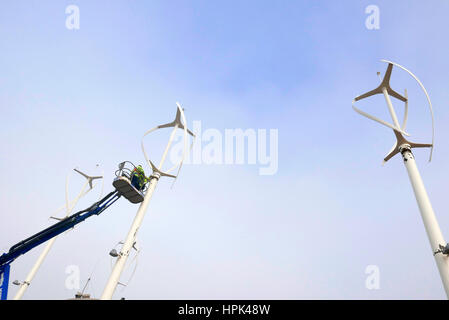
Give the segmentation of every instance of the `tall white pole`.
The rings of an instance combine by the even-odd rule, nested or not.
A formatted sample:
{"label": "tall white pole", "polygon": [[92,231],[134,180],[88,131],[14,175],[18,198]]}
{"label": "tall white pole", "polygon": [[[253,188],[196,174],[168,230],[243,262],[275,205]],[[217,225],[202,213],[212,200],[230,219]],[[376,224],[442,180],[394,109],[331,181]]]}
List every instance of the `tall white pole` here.
{"label": "tall white pole", "polygon": [[[156,171],[150,180],[148,189],[146,192],[144,199],[139,208],[123,245],[117,259],[101,297],[102,300],[110,300],[112,297],[118,284],[130,252],[135,242],[138,230],[140,227],[144,217],[151,198],[160,177]],[[175,126],[171,134],[167,145],[160,162],[158,169],[161,170],[174,138],[178,125]]]}
{"label": "tall white pole", "polygon": [[[409,147],[404,147],[401,151],[405,166],[407,169],[408,173],[413,189],[420,211],[430,244],[431,246],[432,254],[439,249],[439,245],[446,245],[437,220],[419,172],[412,152]],[[449,257],[440,253],[434,254],[434,256],[447,297],[449,298]]]}
{"label": "tall white pole", "polygon": [[[39,256],[31,270],[29,272],[25,280],[21,284],[16,294],[12,300],[21,300],[25,292],[30,285],[37,272],[48,254],[57,238],[57,236],[48,241],[44,249]],[[81,191],[75,200],[71,203],[71,207],[68,209],[68,201],[66,201],[66,205],[67,209],[66,216],[70,214],[80,198],[84,195],[84,191],[88,183],[87,180]]]}
{"label": "tall white pole", "polygon": [[[405,145],[400,147],[402,156],[409,176],[422,218],[431,247],[433,255],[439,248],[439,245],[446,245],[445,241],[436,218],[430,201],[419,172],[412,152],[410,146]],[[440,254],[435,254],[434,256],[445,291],[449,300],[449,259],[446,255]],[[400,128],[396,114],[390,98],[385,87],[381,89],[384,95],[393,121],[396,127]]]}
{"label": "tall white pole", "polygon": [[383,86],[382,91],[383,93],[387,103],[389,111],[395,126],[398,128],[400,128],[399,122],[398,120],[393,106],[389,95],[386,88],[384,87]]}
{"label": "tall white pole", "polygon": [[48,241],[48,242],[32,268],[29,272],[26,278],[20,285],[20,287],[13,299],[14,300],[21,300],[25,292],[30,285],[33,279],[52,247],[57,237],[55,237]]}

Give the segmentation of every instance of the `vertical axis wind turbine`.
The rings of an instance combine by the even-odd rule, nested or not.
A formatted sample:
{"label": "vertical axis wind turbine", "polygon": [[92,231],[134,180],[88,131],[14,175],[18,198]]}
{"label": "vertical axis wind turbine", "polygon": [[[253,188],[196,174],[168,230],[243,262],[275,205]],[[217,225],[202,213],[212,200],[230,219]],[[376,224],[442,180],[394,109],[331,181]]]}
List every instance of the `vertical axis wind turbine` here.
{"label": "vertical axis wind turbine", "polygon": [[[169,123],[158,126],[146,132],[142,138],[141,145],[144,156],[153,171],[150,180],[144,199],[139,208],[120,251],[118,254],[116,262],[101,297],[102,300],[110,300],[112,297],[118,284],[130,252],[135,244],[138,230],[142,222],[151,198],[153,194],[160,177],[164,176],[173,178],[177,178],[187,151],[188,134],[195,138],[195,136],[191,131],[187,129],[187,124],[183,110],[179,103],[177,103],[177,111],[175,120]],[[170,137],[158,167],[149,159],[145,150],[143,140],[149,134],[159,129],[173,127]],[[162,168],[172,144],[177,129],[182,129],[184,133],[184,145],[183,154],[181,160],[167,171],[163,172]],[[179,168],[176,176],[168,173],[177,167]],[[191,146],[193,146],[193,139]]]}
{"label": "vertical axis wind turbine", "polygon": [[[431,247],[447,297],[449,298],[449,247],[445,241],[439,226],[419,172],[412,151],[413,148],[431,148],[430,153],[429,162],[431,161],[434,142],[434,119],[431,101],[425,88],[416,76],[411,72],[399,64],[385,60],[381,61],[389,64],[381,84],[375,89],[357,97],[353,101],[353,109],[360,114],[384,125],[392,129],[396,138],[396,143],[384,159],[384,163],[391,159],[395,154],[401,153],[418,205]],[[432,144],[413,143],[407,140],[404,135],[409,136],[405,131],[408,114],[408,103],[407,92],[405,89],[405,97],[394,91],[390,86],[390,81],[393,65],[398,67],[405,71],[416,80],[425,94],[428,102],[432,119]],[[355,102],[376,94],[383,94],[393,121],[393,125],[387,122],[366,113],[354,106]],[[401,127],[397,118],[396,113],[391,101],[390,96],[391,96],[405,103],[404,119]]]}
{"label": "vertical axis wind turbine", "polygon": [[[20,287],[13,299],[16,300],[21,300],[25,292],[30,285],[36,274],[52,247],[57,238],[57,236],[49,240],[44,249],[29,272],[25,280],[20,283]],[[69,175],[67,175],[65,188],[66,194],[66,205],[57,210],[58,212],[65,208],[66,210],[66,218],[70,215],[73,209],[80,199],[81,198],[93,189],[92,181],[96,179],[102,179],[104,176],[89,176],[75,168],[74,171],[75,171],[87,179],[80,192],[76,198],[69,203],[68,192]],[[85,190],[88,184],[90,188],[87,190]],[[58,220],[62,220],[62,219],[51,217]],[[104,180],[102,185],[104,185]],[[103,193],[103,189],[101,192]]]}

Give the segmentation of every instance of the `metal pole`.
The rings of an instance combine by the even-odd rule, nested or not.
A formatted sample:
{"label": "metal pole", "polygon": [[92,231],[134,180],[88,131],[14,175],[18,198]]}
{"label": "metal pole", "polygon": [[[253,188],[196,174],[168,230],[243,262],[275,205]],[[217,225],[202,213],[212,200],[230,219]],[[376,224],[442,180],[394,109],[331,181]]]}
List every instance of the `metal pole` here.
{"label": "metal pole", "polygon": [[383,86],[382,91],[383,93],[387,103],[390,114],[393,120],[394,124],[397,128],[400,128],[399,122],[398,120],[393,106],[389,95],[386,88],[384,87]]}
{"label": "metal pole", "polygon": [[[25,292],[30,285],[37,272],[48,254],[52,247],[57,237],[55,237],[48,241],[48,242],[32,268],[29,272],[25,280],[21,284],[19,289],[13,299],[14,300],[20,300],[23,296]],[[84,191],[88,183],[87,180],[79,194],[75,200],[71,204],[73,205],[69,208],[67,207],[66,217],[70,214],[80,198],[84,195]],[[66,200],[66,206],[69,204]],[[66,189],[67,191],[67,184]]]}
{"label": "metal pole", "polygon": [[[158,173],[154,172],[150,181],[148,189],[145,195],[144,200],[140,206],[128,233],[125,241],[118,256],[115,264],[101,297],[102,300],[110,300],[112,297],[118,284],[129,254],[135,242],[138,230],[140,227],[146,212],[148,206],[157,184],[160,177]],[[174,138],[176,130],[179,128],[176,124],[171,134],[167,145],[160,162],[158,169],[161,170]]]}
{"label": "metal pole", "polygon": [[32,281],[38,270],[42,264],[48,253],[51,249],[57,237],[55,237],[48,241],[48,242],[32,268],[29,272],[26,278],[20,285],[20,287],[13,299],[14,300],[21,300],[25,292],[30,285]]}
{"label": "metal pole", "polygon": [[[415,161],[414,156],[408,145],[401,148],[401,152],[413,189],[420,211],[430,244],[431,246],[432,254],[439,249],[439,245],[447,245],[442,234],[427,193],[422,180]],[[447,297],[449,298],[449,257],[440,253],[434,254],[434,256]]]}

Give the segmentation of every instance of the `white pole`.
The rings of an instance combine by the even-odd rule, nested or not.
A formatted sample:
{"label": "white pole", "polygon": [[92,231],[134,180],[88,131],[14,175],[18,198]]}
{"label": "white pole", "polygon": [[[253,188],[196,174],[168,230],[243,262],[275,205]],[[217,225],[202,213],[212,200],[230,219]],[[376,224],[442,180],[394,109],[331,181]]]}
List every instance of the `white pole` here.
{"label": "white pole", "polygon": [[387,103],[389,111],[393,120],[394,124],[397,128],[399,128],[401,127],[398,120],[393,106],[389,95],[386,88],[384,87],[383,86],[382,91],[383,93]]}
{"label": "white pole", "polygon": [[32,268],[29,272],[26,278],[21,284],[19,289],[13,299],[14,300],[21,300],[25,292],[29,286],[30,286],[31,282],[45,259],[48,253],[51,249],[57,237],[54,237],[48,242]]}
{"label": "white pole", "polygon": [[[409,146],[403,146],[402,149],[403,150],[402,154],[405,166],[406,166],[422,218],[430,243],[432,251],[432,254],[439,249],[439,245],[446,245],[445,241],[434,213],[433,209],[426,191],[415,161],[414,156]],[[449,262],[448,257],[442,254],[436,254],[434,256],[447,297],[449,298]],[[400,126],[393,106],[389,95],[385,87],[383,86],[382,91],[384,95],[393,121],[396,127],[400,128]]]}
{"label": "white pole", "polygon": [[[405,147],[402,151],[403,160],[409,176],[413,189],[420,211],[427,234],[431,246],[432,254],[439,249],[439,245],[446,245],[437,220],[419,172],[413,155],[409,147]],[[449,298],[449,260],[448,256],[438,253],[434,255],[447,297]]]}
{"label": "white pole", "polygon": [[[30,285],[34,277],[51,249],[53,245],[56,240],[57,236],[48,241],[44,249],[40,255],[32,268],[29,272],[26,278],[21,284],[19,289],[13,299],[14,300],[21,300],[25,292]],[[84,195],[84,191],[88,183],[87,180],[81,191],[75,200],[71,204],[73,205],[68,209],[68,199],[66,202],[67,211],[66,216],[70,214],[80,198]],[[67,190],[67,184],[66,186],[66,192]]]}
{"label": "white pole", "polygon": [[[115,264],[105,288],[101,297],[102,300],[110,300],[112,297],[118,284],[129,254],[135,242],[138,230],[140,227],[150,201],[159,179],[159,176],[156,172],[151,179],[143,201],[140,206],[135,217],[124,243],[118,256]],[[175,126],[171,134],[167,145],[160,162],[158,169],[161,170],[174,138],[178,125]]]}

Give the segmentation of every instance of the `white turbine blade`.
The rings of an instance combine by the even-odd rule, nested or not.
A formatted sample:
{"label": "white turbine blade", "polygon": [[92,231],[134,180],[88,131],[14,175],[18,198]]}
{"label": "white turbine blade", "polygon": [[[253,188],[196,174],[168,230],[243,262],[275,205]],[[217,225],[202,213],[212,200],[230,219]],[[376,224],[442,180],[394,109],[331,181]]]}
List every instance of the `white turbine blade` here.
{"label": "white turbine blade", "polygon": [[141,148],[144,155],[145,159],[150,166],[151,166],[152,170],[154,170],[153,166],[151,165],[151,161],[150,161],[145,149],[144,144],[144,140],[145,136],[151,133],[160,128],[159,126],[158,126],[151,129],[144,133],[144,134],[141,141]]}
{"label": "white turbine blade", "polygon": [[428,102],[432,120],[432,146],[430,151],[429,162],[431,161],[433,152],[434,140],[434,115],[431,101],[429,96],[424,86],[418,78],[410,71],[404,67],[396,63],[384,59],[380,60],[383,62],[390,63],[402,69],[411,75],[418,83],[424,92],[426,96]]}
{"label": "white turbine blade", "polygon": [[[190,143],[189,153],[187,154],[191,154],[190,153],[193,148],[193,147],[196,137],[197,136],[193,135],[193,139],[191,145]],[[183,164],[183,162],[182,160],[179,164],[179,167],[177,172],[176,177],[178,177],[180,171]],[[177,180],[175,179],[172,184],[171,187],[172,188],[173,188],[174,182]]]}
{"label": "white turbine blade", "polygon": [[146,152],[144,145],[144,140],[145,136],[151,133],[160,128],[157,126],[147,131],[143,136],[141,142],[141,146],[145,159],[150,166],[153,172],[157,172],[158,173],[162,176],[168,176],[166,177],[176,178],[175,176],[168,174],[159,170],[152,162],[149,158]]}
{"label": "white turbine blade", "polygon": [[408,118],[408,100],[407,90],[405,88],[404,92],[405,90],[405,97],[407,100],[407,101],[403,102],[405,103],[404,118],[402,126],[402,130],[404,130],[405,131]]}
{"label": "white turbine blade", "polygon": [[[181,123],[181,124],[180,128],[183,129],[184,133],[184,143],[183,154],[181,160],[180,160],[176,177],[172,183],[171,188],[173,188],[174,184],[176,181],[180,171],[182,167],[183,162],[187,153],[187,148],[188,144],[187,137],[188,139],[187,133],[192,134],[194,137],[193,133],[189,132],[188,132],[186,119],[185,116],[183,109],[179,103],[180,102],[176,102],[176,104],[181,115],[182,122],[184,122],[184,124]],[[191,147],[192,145],[193,147],[193,141],[192,143]]]}
{"label": "white turbine blade", "polygon": [[[181,126],[184,132],[184,145],[182,157],[179,163],[178,170],[176,176],[177,177],[178,177],[180,171],[187,152],[187,123],[185,117],[185,113],[184,115],[183,109],[179,103],[180,102],[176,102],[176,104],[178,108],[178,112],[180,113],[182,121],[184,122],[184,126],[181,122]],[[175,182],[176,182],[177,179],[176,177],[172,183],[171,188],[173,188]]]}
{"label": "white turbine blade", "polygon": [[[143,136],[141,142],[141,148],[143,152],[145,159],[152,169],[153,171],[158,172],[162,176],[166,176],[171,177],[176,179],[177,176],[169,174],[168,173],[178,167],[178,175],[186,155],[187,145],[188,147],[187,140],[188,134],[195,136],[191,131],[187,129],[187,124],[183,110],[179,103],[177,101],[177,118],[180,113],[180,117],[184,123],[178,123],[176,119],[172,122],[167,124],[157,126],[147,131]],[[184,143],[183,154],[181,160],[172,167],[164,172],[160,171],[151,161],[148,156],[145,149],[144,142],[144,138],[149,134],[159,129],[170,127],[174,127],[177,126],[184,131]],[[193,145],[193,141],[191,147],[191,149]]]}
{"label": "white turbine blade", "polygon": [[[69,212],[74,209],[73,208],[78,200],[83,197],[89,192],[91,191],[91,189],[85,190],[84,189],[86,188],[83,187],[77,199],[74,199],[68,202],[66,202],[66,204],[58,208],[53,214],[56,214],[61,211],[65,209],[67,210],[66,215],[67,217],[67,212]],[[68,193],[68,180],[69,174],[68,174],[66,182],[66,190]],[[49,218],[59,219],[52,216]],[[68,201],[68,196],[66,196],[66,201]]]}
{"label": "white turbine blade", "polygon": [[[174,170],[177,166],[178,168],[178,172],[179,174],[180,167],[182,164],[185,158],[188,144],[188,135],[187,137],[188,132],[187,127],[187,123],[186,122],[182,123],[177,123],[179,129],[182,129],[184,132],[184,144],[183,153],[180,161],[178,162],[169,169],[164,172],[168,173]],[[180,104],[176,102],[177,107],[177,111],[180,115],[180,119],[185,122],[186,121],[185,116],[183,109]]]}
{"label": "white turbine blade", "polygon": [[410,135],[402,130],[403,129],[398,128],[391,124],[383,120],[373,116],[357,108],[353,105],[352,104],[353,109],[358,113],[364,116],[381,124],[399,132],[407,136],[411,136]]}
{"label": "white turbine blade", "polygon": [[176,176],[168,174],[159,170],[150,159],[149,161],[150,165],[153,171],[153,172],[157,172],[160,176],[165,176],[173,178],[176,178]]}

